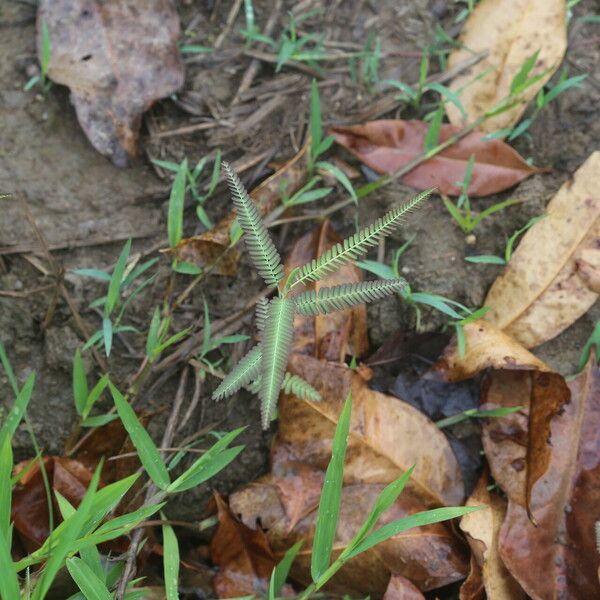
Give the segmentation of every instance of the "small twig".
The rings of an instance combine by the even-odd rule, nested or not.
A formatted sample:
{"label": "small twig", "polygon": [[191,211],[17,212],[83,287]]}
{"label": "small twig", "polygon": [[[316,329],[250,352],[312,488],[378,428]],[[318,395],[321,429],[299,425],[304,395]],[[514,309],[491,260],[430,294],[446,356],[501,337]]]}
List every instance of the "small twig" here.
{"label": "small twig", "polygon": [[227,18],[226,24],[222,31],[217,38],[214,44],[214,48],[219,49],[223,43],[231,28],[238,14],[243,0],[235,0],[234,4],[232,5]]}

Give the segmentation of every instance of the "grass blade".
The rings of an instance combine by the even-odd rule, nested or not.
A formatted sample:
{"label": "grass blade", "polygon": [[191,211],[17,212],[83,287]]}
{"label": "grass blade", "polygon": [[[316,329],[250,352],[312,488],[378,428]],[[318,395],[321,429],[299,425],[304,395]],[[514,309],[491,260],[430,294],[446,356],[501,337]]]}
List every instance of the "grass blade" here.
{"label": "grass blade", "polygon": [[178,588],[179,566],[179,550],[178,541],[172,527],[166,523],[162,525],[164,554],[163,552],[164,570],[164,581],[167,600],[179,600]]}
{"label": "grass blade", "polygon": [[66,565],[69,573],[87,600],[112,600],[112,595],[104,583],[81,558],[75,557],[66,560]]}
{"label": "grass blade", "polygon": [[32,395],[35,378],[35,374],[33,371],[28,377],[20,391],[18,391],[16,399],[0,430],[0,448],[4,446],[7,438],[12,438],[13,434],[23,418],[25,412]]}
{"label": "grass blade", "polygon": [[187,159],[184,159],[179,166],[173,182],[169,199],[167,228],[169,244],[172,247],[176,246],[181,240],[183,236],[183,214],[185,195],[186,180],[188,168]]}
{"label": "grass blade", "polygon": [[0,531],[7,540],[10,536],[11,504],[12,494],[12,483],[11,479],[13,464],[13,456],[11,444],[11,437],[7,435],[0,450]]}
{"label": "grass blade", "polygon": [[125,244],[120,254],[112,274],[108,289],[105,306],[105,317],[109,317],[116,305],[118,300],[126,266],[129,256],[131,248],[131,238]]}
{"label": "grass blade", "polygon": [[73,392],[76,409],[79,415],[82,416],[86,405],[89,394],[86,373],[79,349],[77,349],[73,361]]}
{"label": "grass blade", "polygon": [[115,405],[122,422],[131,439],[132,442],[138,452],[141,461],[148,474],[154,483],[161,489],[166,489],[170,483],[169,475],[156,446],[145,429],[141,424],[134,412],[125,398],[114,385],[109,384]]}
{"label": "grass blade", "polygon": [[285,583],[294,560],[303,543],[303,540],[301,540],[288,549],[283,558],[275,567],[272,572],[268,592],[268,600],[275,600]]}
{"label": "grass blade", "polygon": [[21,598],[18,578],[14,568],[10,550],[11,546],[11,536],[0,529],[0,597],[3,600],[17,600]]}
{"label": "grass blade", "polygon": [[312,550],[311,563],[311,571],[312,579],[316,582],[329,566],[340,511],[344,463],[350,424],[352,402],[351,394],[349,394],[342,409],[333,439],[332,456],[326,471],[324,483],[319,504]]}

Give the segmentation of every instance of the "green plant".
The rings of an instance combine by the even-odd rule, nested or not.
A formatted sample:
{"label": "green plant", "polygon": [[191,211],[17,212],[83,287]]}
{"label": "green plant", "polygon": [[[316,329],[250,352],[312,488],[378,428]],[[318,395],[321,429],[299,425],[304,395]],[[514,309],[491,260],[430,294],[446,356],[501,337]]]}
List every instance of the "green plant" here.
{"label": "green plant", "polygon": [[462,182],[456,182],[461,188],[460,195],[455,203],[445,195],[441,196],[445,207],[464,233],[467,234],[471,232],[485,219],[495,213],[519,202],[517,199],[509,199],[499,202],[480,212],[480,213],[473,211],[468,193],[468,189],[471,183],[475,158],[472,154],[467,164]]}
{"label": "green plant", "polygon": [[400,278],[393,281],[373,281],[303,292],[293,297],[288,293],[297,286],[320,280],[343,265],[354,261],[400,225],[403,216],[428,196],[430,191],[422,193],[409,202],[395,209],[309,263],[292,271],[285,282],[281,260],[255,205],[247,193],[238,177],[228,165],[223,163],[239,221],[250,257],[266,285],[277,287],[277,295],[267,304],[260,305],[257,314],[257,328],[261,336],[261,342],[248,352],[214,392],[213,398],[218,399],[232,394],[244,386],[254,382],[258,386],[261,403],[262,425],[267,428],[275,410],[277,400],[286,375],[286,367],[293,337],[293,320],[296,313],[310,315],[325,313],[381,298],[394,293],[405,287],[407,282]]}
{"label": "green plant", "polygon": [[41,36],[40,59],[40,74],[32,76],[25,85],[24,91],[28,91],[36,85],[40,85],[43,93],[45,94],[52,88],[52,81],[48,79],[48,73],[51,57],[51,42],[48,27],[46,21],[41,21]]}
{"label": "green plant", "polygon": [[491,418],[507,416],[523,409],[520,405],[516,407],[512,407],[493,409],[481,410],[474,408],[465,410],[455,415],[436,421],[436,425],[440,428],[443,428],[457,424],[472,418]]}
{"label": "green plant", "polygon": [[545,217],[545,215],[541,215],[532,218],[521,228],[515,231],[509,238],[505,247],[504,256],[486,255],[478,255],[465,257],[466,262],[479,263],[505,265],[510,261],[514,250],[514,245],[519,237],[534,225]]}
{"label": "green plant", "polygon": [[478,1],[479,0],[454,0],[454,4],[463,4],[467,6],[462,7],[456,16],[454,22],[458,23],[466,19],[473,11]]}
{"label": "green plant", "polygon": [[[20,477],[12,478],[13,461],[11,440],[20,423],[26,416],[27,405],[31,399],[35,377],[33,372],[20,388],[17,382],[3,347],[0,343],[0,359],[17,398],[0,428],[0,568],[0,597],[4,600],[44,600],[62,567],[68,571],[81,593],[71,596],[68,600],[78,600],[82,597],[109,600],[115,596],[113,591],[122,573],[124,563],[119,558],[109,563],[102,560],[98,546],[127,534],[159,511],[170,497],[204,483],[235,459],[244,446],[229,446],[244,428],[238,429],[224,435],[177,477],[171,474],[183,456],[182,451],[170,461],[164,459],[125,398],[109,380],[102,387],[110,389],[117,412],[155,489],[140,508],[114,516],[115,508],[140,477],[139,473],[103,486],[99,485],[103,462],[96,468],[87,490],[78,507],[74,507],[58,492],[46,488],[50,503],[56,502],[63,521],[55,526],[50,524],[51,533],[40,548],[14,562],[12,557],[11,490]],[[177,539],[168,524],[163,526],[163,541],[165,549],[165,586],[169,600],[177,597],[177,576],[178,560]],[[75,402],[80,413],[90,397],[81,359],[76,353],[73,378]],[[146,597],[147,590],[138,586],[140,580],[129,582],[125,596],[126,600]]]}
{"label": "green plant", "polygon": [[[332,561],[333,548],[339,519],[342,495],[344,463],[350,426],[352,400],[349,394],[344,404],[335,432],[332,447],[332,455],[325,476],[319,504],[311,555],[311,571],[312,583],[298,596],[297,600],[306,600],[323,587],[344,565],[357,556],[396,535],[414,527],[437,523],[458,517],[480,509],[482,507],[444,507],[425,511],[392,521],[376,529],[380,519],[395,502],[403,490],[412,473],[414,467],[405,472],[402,476],[385,487],[376,500],[369,514],[355,535],[337,557]],[[285,582],[290,568],[301,546],[300,542],[290,548],[272,573],[268,593],[269,600],[274,600],[278,595]]]}
{"label": "green plant", "polygon": [[580,371],[584,368],[588,361],[593,349],[596,361],[600,360],[600,322],[597,322],[590,336],[585,344],[580,357],[578,365],[578,371]]}
{"label": "green plant", "polygon": [[103,344],[107,358],[111,353],[114,334],[129,332],[138,332],[137,328],[121,324],[127,309],[133,300],[149,285],[153,282],[157,275],[156,273],[145,279],[134,288],[133,286],[140,277],[158,261],[158,259],[151,259],[135,267],[135,260],[128,265],[131,246],[131,240],[128,240],[122,250],[111,275],[99,269],[74,269],[72,273],[93,278],[108,283],[107,294],[91,303],[91,308],[103,308],[102,317],[102,327],[91,336],[83,348],[85,350],[96,344]]}

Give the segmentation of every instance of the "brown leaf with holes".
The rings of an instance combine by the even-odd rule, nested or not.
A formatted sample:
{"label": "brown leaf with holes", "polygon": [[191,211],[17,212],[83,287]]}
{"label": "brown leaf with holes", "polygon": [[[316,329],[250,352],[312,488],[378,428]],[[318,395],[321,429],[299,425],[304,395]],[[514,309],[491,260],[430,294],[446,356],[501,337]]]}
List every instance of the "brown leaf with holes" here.
{"label": "brown leaf with holes", "polygon": [[[528,435],[528,421],[525,414],[517,413],[502,419],[490,419],[485,423],[483,440],[492,475],[508,496],[508,510],[500,531],[499,544],[501,558],[508,569],[529,596],[536,600],[553,600],[557,598],[600,598],[598,575],[600,560],[596,547],[595,525],[600,519],[600,371],[592,359],[578,377],[570,382],[571,400],[551,421],[550,459],[546,471],[532,489],[531,507],[538,523],[537,528],[531,524],[521,501],[526,451],[523,441]],[[523,405],[528,408],[531,382],[526,373],[503,371],[492,374],[484,390],[484,403],[489,408]]]}
{"label": "brown leaf with holes", "polygon": [[[363,356],[368,350],[368,342],[366,316],[366,306],[361,304],[352,308],[313,317],[309,317],[297,314],[294,320],[295,335],[294,342],[294,352],[301,353],[333,361],[343,362],[346,355]],[[287,275],[295,268],[310,262],[343,240],[332,228],[329,221],[324,221],[320,227],[301,237],[295,244],[285,262],[285,271]],[[292,290],[290,297],[307,290],[318,290],[325,287],[362,282],[362,273],[359,268],[348,263],[319,281],[310,283],[301,290]]]}
{"label": "brown leaf with holes", "polygon": [[[281,397],[279,407],[279,430],[273,448],[271,473],[231,496],[231,507],[247,526],[254,528],[261,524],[274,551],[279,555],[301,538],[305,542],[292,570],[293,578],[305,584],[310,581],[310,552],[318,502],[318,473],[322,475],[330,459],[332,439],[343,402],[351,389],[353,398],[352,420],[344,473],[341,515],[333,554],[339,553],[356,532],[383,488],[413,465],[415,470],[406,488],[395,504],[382,519],[381,524],[434,506],[462,504],[464,493],[459,466],[444,434],[421,412],[396,398],[370,390],[361,376],[344,365],[325,361],[301,354],[293,354],[288,368],[317,388],[324,400],[318,402],[308,402],[286,394]],[[423,592],[461,579],[466,575],[467,563],[461,544],[448,524],[441,523],[404,532],[347,564],[326,588],[330,591],[381,598],[392,574],[408,578]],[[294,489],[310,488],[292,500],[289,490],[293,481]],[[282,490],[281,479],[289,475],[288,490]]]}
{"label": "brown leaf with holes", "polygon": [[[491,132],[515,125],[531,101],[550,78],[562,61],[567,45],[566,0],[481,0],[466,20],[459,42],[448,58],[448,69],[455,68],[476,53],[486,51],[487,55],[479,62],[453,80],[449,87],[458,94],[470,123],[511,95],[511,83],[527,58],[539,50],[538,60],[531,72],[530,77],[545,73],[540,79],[521,94],[520,101],[508,110],[485,121],[481,126],[482,131]],[[465,119],[459,108],[450,102],[446,102],[446,109],[450,122],[456,125],[462,125]]]}
{"label": "brown leaf with holes", "polygon": [[219,495],[215,494],[218,511],[219,527],[210,544],[211,559],[221,569],[214,579],[214,587],[219,598],[233,598],[266,591],[269,579],[276,562],[266,537],[261,529],[251,529],[237,519],[227,504]]}
{"label": "brown leaf with holes", "polygon": [[120,167],[127,166],[136,153],[142,114],[157,100],[168,96],[182,87],[184,80],[183,64],[177,46],[177,41],[180,31],[179,18],[174,4],[169,0],[124,0],[71,2],[67,0],[40,0],[38,11],[38,55],[42,56],[43,23],[47,27],[51,46],[48,75],[51,80],[69,87],[79,122],[93,146]]}
{"label": "brown leaf with holes", "polygon": [[600,286],[600,195],[597,182],[600,165],[600,151],[595,151],[569,180],[563,185],[547,206],[544,218],[529,229],[520,242],[503,274],[496,279],[483,303],[491,309],[484,318],[526,347],[537,346],[556,336],[589,310],[597,299]]}
{"label": "brown leaf with holes", "polygon": [[[167,250],[175,260],[188,262],[200,267],[206,267],[214,264],[214,273],[230,276],[236,273],[240,254],[237,248],[229,248],[231,228],[235,221],[236,213],[232,211],[211,229],[203,234],[182,240],[173,248]],[[265,216],[280,205],[283,189],[289,195],[293,194],[304,185],[307,175],[307,150],[309,146],[308,141],[297,154],[251,192],[250,196],[254,200],[261,215]]]}
{"label": "brown leaf with holes", "polygon": [[472,551],[476,564],[472,571],[481,575],[479,579],[477,575],[469,578],[461,588],[461,600],[474,600],[482,597],[481,592],[486,591],[482,596],[488,600],[515,600],[526,599],[523,591],[507,570],[499,554],[498,543],[499,531],[504,519],[506,511],[506,501],[495,493],[488,490],[489,479],[488,474],[484,472],[466,505],[470,506],[484,506],[484,509],[462,516],[460,523],[460,528],[465,534]]}
{"label": "brown leaf with holes", "polygon": [[[36,460],[32,461],[27,460],[15,465],[15,474],[25,471],[23,476],[13,489],[11,518],[14,522],[14,527],[26,550],[30,552],[40,547],[50,534],[48,501],[40,462]],[[86,491],[92,477],[91,471],[78,461],[56,456],[51,456],[43,458],[43,463],[51,490],[58,492],[72,504],[78,506]],[[54,526],[61,521],[59,508],[54,495],[52,499]]]}
{"label": "brown leaf with holes", "polygon": [[[403,183],[421,191],[435,186],[441,192],[448,195],[459,195],[461,191],[460,183],[464,177],[469,159],[473,154],[475,159],[469,193],[473,197],[487,196],[511,187],[539,170],[527,163],[512,147],[500,140],[483,140],[481,132],[472,132],[432,158],[417,166],[401,179]],[[377,120],[360,125],[332,128],[331,131],[337,142],[377,173],[392,174],[422,155],[428,126],[426,122],[414,120]],[[452,125],[442,124],[439,143],[446,141],[461,129]]]}
{"label": "brown leaf with holes", "polygon": [[[499,373],[517,371],[517,375],[527,386],[527,417],[529,422],[528,433],[521,441],[526,449],[525,476],[520,485],[520,500],[529,512],[531,505],[531,493],[534,485],[547,469],[551,453],[550,424],[553,418],[561,412],[570,399],[570,393],[564,378],[556,373],[510,337],[490,324],[480,320],[466,325],[464,329],[466,344],[465,356],[460,356],[456,339],[453,339],[438,361],[432,368],[429,377],[439,378],[445,381],[457,381],[470,378],[487,369],[491,369]],[[500,419],[508,419],[511,415]]]}

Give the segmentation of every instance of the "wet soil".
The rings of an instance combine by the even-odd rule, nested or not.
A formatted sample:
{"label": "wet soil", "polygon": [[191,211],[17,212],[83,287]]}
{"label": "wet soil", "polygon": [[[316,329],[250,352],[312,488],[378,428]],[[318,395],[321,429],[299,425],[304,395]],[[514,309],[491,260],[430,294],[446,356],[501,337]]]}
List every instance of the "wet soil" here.
{"label": "wet soil", "polygon": [[[275,76],[272,64],[262,64],[246,99],[233,109],[227,109],[249,63],[236,32],[244,26],[241,16],[219,52],[188,59],[186,86],[176,101],[159,102],[147,116],[141,144],[143,153],[130,169],[119,170],[93,150],[79,127],[66,90],[55,86],[48,95],[23,91],[35,54],[35,8],[25,3],[7,2],[0,9],[0,192],[21,193],[63,273],[66,285],[90,332],[100,327],[100,317],[88,304],[104,293],[102,284],[70,273],[72,268],[111,268],[126,238],[133,238],[133,253],[161,257],[159,276],[132,305],[127,322],[144,331],[154,307],[184,288],[190,278],[170,276],[168,260],[156,250],[166,246],[166,203],[170,180],[159,170],[153,169],[148,158],[179,160],[188,155],[190,163],[220,147],[228,160],[255,161],[245,174],[248,184],[268,175],[267,161],[282,161],[296,150],[308,117],[310,75],[291,68]],[[570,74],[589,73],[581,88],[566,93],[539,115],[528,136],[517,141],[517,150],[553,172],[533,176],[509,192],[475,202],[482,209],[510,196],[524,201],[486,220],[468,241],[436,199],[412,218],[409,227],[387,240],[386,257],[413,233],[417,237],[402,258],[402,271],[414,289],[440,294],[474,307],[480,306],[500,267],[466,263],[464,257],[470,254],[500,254],[510,234],[540,212],[559,187],[600,143],[600,51],[591,26],[573,25],[566,64]],[[62,454],[75,419],[71,388],[71,360],[81,338],[70,308],[55,293],[54,281],[18,195],[0,201],[0,248],[15,246],[14,251],[0,255],[0,291],[9,293],[0,296],[0,335],[21,381],[33,370],[38,376],[29,416],[38,441],[45,454]],[[325,30],[329,39],[363,46],[372,30],[395,56],[382,59],[379,77],[415,81],[418,71],[418,53],[432,40],[436,24],[454,31],[453,18],[445,3],[416,0],[410,3],[326,2],[324,16],[306,21],[305,30]],[[212,485],[225,493],[267,471],[270,434],[260,432],[257,399],[244,394],[228,404],[216,406],[208,399],[214,382],[207,381],[202,390],[201,407],[186,425],[184,435],[212,425],[223,431],[248,424],[242,440],[247,450]],[[207,299],[213,321],[233,314],[262,286],[244,259],[235,278],[209,275],[188,299],[177,317],[176,325],[196,324],[202,317],[202,297]],[[325,71],[321,91],[324,123],[333,123],[372,103],[373,89],[351,80],[346,62]],[[537,355],[564,374],[573,372],[583,346],[600,314],[597,305],[564,333],[536,350]],[[414,329],[414,313],[394,297],[369,307],[369,336],[373,351],[396,331]],[[362,224],[413,194],[413,190],[395,183],[353,208],[337,214],[332,222],[344,234],[352,231],[357,217]],[[224,26],[228,2],[214,12],[211,2],[181,2],[182,21],[204,45],[212,45]],[[144,336],[128,334],[117,340],[109,364],[116,381],[124,382],[139,368]],[[176,372],[159,387],[141,396],[140,407],[167,412],[174,398],[178,378]],[[197,115],[220,115],[235,126],[159,138],[155,133],[198,122]],[[174,516],[190,520],[202,517],[209,489],[185,496],[171,511]],[[311,224],[303,223],[284,228],[277,239],[283,254]],[[32,456],[32,439],[23,425],[15,437],[17,459]],[[230,204],[221,187],[206,209],[214,220],[226,213]],[[257,110],[279,92],[292,101],[280,103],[263,120],[251,121]],[[445,321],[438,313],[424,313],[423,331],[439,331]],[[7,379],[0,373],[0,405],[5,409],[12,401]],[[598,1],[584,0],[576,6],[576,16],[599,12]],[[186,219],[186,234],[202,230],[191,210]],[[264,23],[268,2],[254,2],[260,27]],[[393,378],[403,370],[397,363],[386,373]],[[161,415],[151,426],[158,434],[164,419]],[[389,116],[412,116],[400,110]]]}

